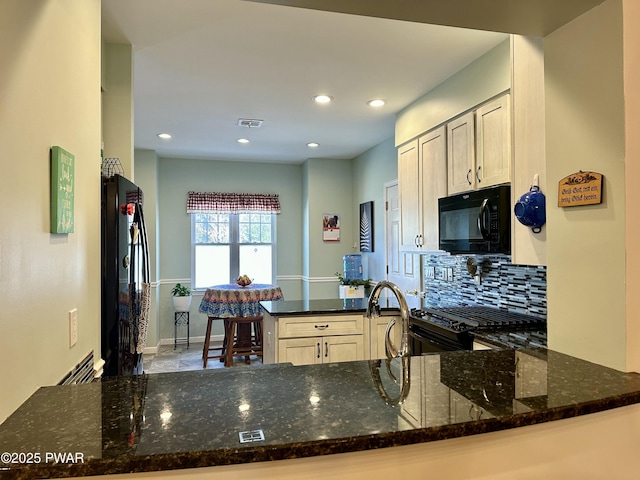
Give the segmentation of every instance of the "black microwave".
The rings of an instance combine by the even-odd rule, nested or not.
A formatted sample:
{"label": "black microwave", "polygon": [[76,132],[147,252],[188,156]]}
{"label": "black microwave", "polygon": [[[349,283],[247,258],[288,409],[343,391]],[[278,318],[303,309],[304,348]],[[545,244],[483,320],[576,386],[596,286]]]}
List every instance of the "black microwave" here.
{"label": "black microwave", "polygon": [[444,251],[457,254],[468,253],[474,254],[491,253],[511,254],[511,201],[509,184],[497,186],[446,197],[438,199],[439,215],[439,248]]}

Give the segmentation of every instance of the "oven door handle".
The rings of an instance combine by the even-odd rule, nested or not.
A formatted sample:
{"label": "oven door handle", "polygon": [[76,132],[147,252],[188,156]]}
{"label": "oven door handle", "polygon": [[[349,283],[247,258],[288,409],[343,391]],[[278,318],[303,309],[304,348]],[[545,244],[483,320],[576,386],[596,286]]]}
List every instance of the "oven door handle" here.
{"label": "oven door handle", "polygon": [[478,227],[482,236],[483,240],[490,240],[490,224],[489,199],[485,198],[482,203],[479,211],[478,220]]}

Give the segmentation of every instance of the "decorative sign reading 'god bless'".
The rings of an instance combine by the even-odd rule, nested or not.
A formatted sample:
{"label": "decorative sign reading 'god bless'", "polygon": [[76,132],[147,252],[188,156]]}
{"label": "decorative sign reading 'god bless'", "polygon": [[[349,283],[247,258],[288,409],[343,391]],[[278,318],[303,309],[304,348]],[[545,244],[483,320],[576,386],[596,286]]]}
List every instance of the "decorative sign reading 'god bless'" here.
{"label": "decorative sign reading 'god bless'", "polygon": [[565,207],[596,204],[602,203],[602,187],[603,175],[595,172],[585,172],[581,171],[570,175],[560,180],[558,188],[558,207]]}

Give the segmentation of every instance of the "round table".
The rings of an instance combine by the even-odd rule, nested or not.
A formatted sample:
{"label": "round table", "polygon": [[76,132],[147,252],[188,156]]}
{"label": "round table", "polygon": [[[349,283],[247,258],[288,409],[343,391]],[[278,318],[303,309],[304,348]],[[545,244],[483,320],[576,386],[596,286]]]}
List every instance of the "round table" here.
{"label": "round table", "polygon": [[243,287],[237,284],[228,284],[213,286],[207,289],[200,304],[199,312],[215,318],[250,316],[258,316],[263,313],[259,302],[264,301],[280,300],[283,296],[280,287],[267,284],[253,284]]}
{"label": "round table", "polygon": [[[228,358],[225,351],[229,334],[229,321],[224,319],[243,317],[260,317],[260,322],[255,324],[257,339],[262,344],[261,318],[262,314],[261,301],[267,301],[280,300],[283,296],[280,287],[272,285],[253,283],[244,287],[237,284],[227,284],[214,286],[207,289],[199,306],[199,312],[208,315],[208,320],[203,351],[203,368],[206,368],[208,358],[219,358],[225,361],[225,366],[230,366]],[[209,347],[212,322],[215,318],[225,320],[224,325],[225,336],[221,350],[221,355],[209,355]],[[251,323],[241,323],[238,327],[236,345],[243,346],[251,345]]]}

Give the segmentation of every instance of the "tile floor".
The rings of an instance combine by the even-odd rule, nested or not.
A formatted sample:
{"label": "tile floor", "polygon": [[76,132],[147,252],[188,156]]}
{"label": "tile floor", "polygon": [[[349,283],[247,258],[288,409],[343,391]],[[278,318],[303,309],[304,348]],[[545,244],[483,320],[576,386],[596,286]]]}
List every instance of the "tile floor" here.
{"label": "tile floor", "polygon": [[[154,355],[145,354],[143,358],[144,369],[145,373],[163,373],[203,369],[202,351],[203,353],[203,343],[191,343],[188,349],[186,344],[178,344],[175,350],[173,344],[160,346],[157,353]],[[250,356],[250,366],[245,363],[244,357],[236,357],[232,368],[253,366],[262,364],[262,357]],[[209,359],[207,363],[207,369],[224,368],[224,364],[217,359]]]}

